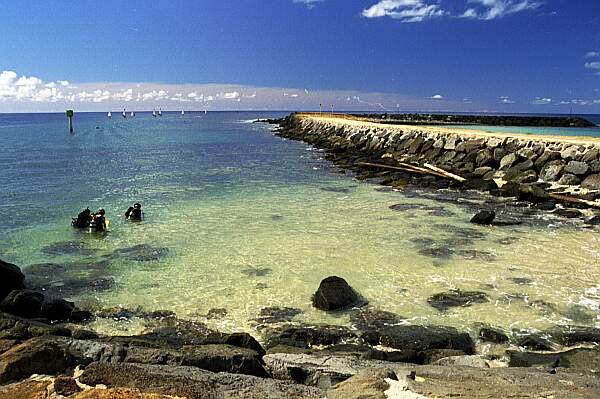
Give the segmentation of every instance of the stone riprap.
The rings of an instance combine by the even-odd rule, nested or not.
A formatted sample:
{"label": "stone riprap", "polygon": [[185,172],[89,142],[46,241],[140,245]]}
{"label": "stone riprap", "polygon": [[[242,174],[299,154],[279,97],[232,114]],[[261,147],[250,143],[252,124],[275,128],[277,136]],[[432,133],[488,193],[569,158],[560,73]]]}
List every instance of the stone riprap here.
{"label": "stone riprap", "polygon": [[465,185],[471,188],[483,188],[488,191],[497,187],[492,184],[481,184],[481,180],[495,182],[501,186],[505,183],[524,184],[537,184],[556,192],[576,193],[584,187],[585,199],[594,201],[600,197],[596,190],[600,190],[600,139],[589,137],[551,136],[488,132],[427,126],[407,126],[378,123],[347,115],[331,115],[308,113],[295,113],[281,121],[280,136],[304,141],[337,154],[352,154],[354,160],[366,159],[392,165],[399,162],[421,165],[428,163],[478,183],[474,186]]}

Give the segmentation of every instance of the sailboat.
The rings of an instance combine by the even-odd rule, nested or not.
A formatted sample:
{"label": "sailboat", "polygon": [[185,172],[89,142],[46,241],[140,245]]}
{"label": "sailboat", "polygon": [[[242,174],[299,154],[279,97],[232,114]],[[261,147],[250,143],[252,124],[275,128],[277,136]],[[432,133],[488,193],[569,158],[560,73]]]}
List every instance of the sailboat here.
{"label": "sailboat", "polygon": [[126,118],[126,113],[125,109],[123,109],[122,116],[124,118]]}
{"label": "sailboat", "polygon": [[185,115],[185,113],[183,109],[181,112],[181,115]]}
{"label": "sailboat", "polygon": [[156,114],[156,112],[154,109],[152,112],[152,116],[154,117],[158,116]]}
{"label": "sailboat", "polygon": [[160,108],[159,107],[158,116],[162,116],[162,109]]}
{"label": "sailboat", "polygon": [[111,118],[112,117],[112,113],[109,111],[107,115],[108,118]]}
{"label": "sailboat", "polygon": [[207,110],[205,107],[204,114],[206,115],[207,114]]}
{"label": "sailboat", "polygon": [[132,111],[130,114],[131,117],[134,117],[135,115],[136,114]]}

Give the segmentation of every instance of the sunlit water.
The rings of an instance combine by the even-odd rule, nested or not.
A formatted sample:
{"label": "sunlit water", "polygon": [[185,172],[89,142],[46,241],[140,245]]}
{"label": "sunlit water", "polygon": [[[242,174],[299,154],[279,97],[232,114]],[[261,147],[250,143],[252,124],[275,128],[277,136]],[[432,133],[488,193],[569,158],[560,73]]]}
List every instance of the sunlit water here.
{"label": "sunlit water", "polygon": [[[324,154],[301,143],[276,138],[266,125],[247,122],[255,118],[279,114],[240,113],[168,114],[159,119],[139,113],[134,119],[108,118],[103,114],[76,114],[76,133],[69,136],[63,115],[0,115],[0,148],[4,149],[0,176],[0,258],[23,266],[51,262],[66,266],[66,270],[49,278],[58,287],[67,279],[113,278],[116,284],[111,287],[81,289],[70,297],[82,306],[94,309],[119,306],[149,310],[173,310],[179,317],[205,321],[223,330],[251,330],[261,308],[275,305],[302,309],[297,321],[349,324],[348,313],[329,314],[313,309],[309,300],[322,278],[332,275],[342,276],[376,307],[396,313],[415,323],[452,325],[468,329],[482,322],[506,328],[545,328],[557,324],[598,325],[600,293],[600,241],[597,231],[550,221],[538,227],[475,227],[467,223],[473,211],[458,206],[395,192],[382,192],[377,185],[353,180],[322,159]],[[428,296],[454,288],[487,292],[490,302],[441,312],[427,304]],[[85,206],[106,208],[111,224],[109,233],[101,236],[71,229],[69,219]],[[156,260],[141,261],[111,253],[116,250],[144,243],[160,250]],[[143,223],[130,223],[119,216],[135,201],[142,202],[146,218]],[[84,242],[83,250],[48,255],[48,245],[67,241]],[[419,210],[395,211],[388,208],[397,203],[430,205],[443,211]],[[423,251],[423,241],[453,251],[448,257]],[[124,325],[105,321],[96,326],[104,332],[123,333]],[[226,308],[227,316],[208,320],[205,315],[212,308]]]}

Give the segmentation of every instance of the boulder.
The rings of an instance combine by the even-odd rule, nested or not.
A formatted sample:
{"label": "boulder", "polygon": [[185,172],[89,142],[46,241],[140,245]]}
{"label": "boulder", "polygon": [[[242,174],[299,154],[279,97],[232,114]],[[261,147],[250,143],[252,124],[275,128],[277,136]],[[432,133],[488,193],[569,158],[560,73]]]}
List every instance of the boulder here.
{"label": "boulder", "polygon": [[565,168],[565,164],[559,160],[555,160],[549,162],[542,167],[540,174],[540,179],[547,182],[551,182],[556,181],[559,179]]}
{"label": "boulder", "polygon": [[576,176],[575,175],[566,173],[559,179],[557,183],[561,185],[576,185],[580,184],[581,180]]}
{"label": "boulder", "polygon": [[38,292],[30,290],[14,290],[0,303],[0,310],[7,313],[26,318],[35,318],[40,317],[42,304],[44,300],[44,295]]}
{"label": "boulder", "polygon": [[479,339],[486,342],[498,343],[500,344],[509,342],[509,337],[502,331],[496,328],[488,327],[482,327],[479,331],[478,335]]}
{"label": "boulder", "polygon": [[584,188],[594,190],[600,190],[600,174],[592,174],[584,179],[582,183],[581,182],[581,187]]}
{"label": "boulder", "polygon": [[517,198],[522,201],[537,203],[545,202],[549,200],[549,195],[543,188],[536,184],[519,184],[518,189]]}
{"label": "boulder", "polygon": [[489,172],[493,170],[491,167],[487,166],[477,167],[473,172],[473,176],[474,175],[478,177],[481,177],[485,175]]}
{"label": "boulder", "polygon": [[576,209],[568,208],[559,208],[561,209],[556,209],[553,213],[560,216],[568,218],[577,218],[582,216],[582,212]]}
{"label": "boulder", "polygon": [[70,396],[82,390],[77,384],[74,378],[66,376],[57,376],[54,381],[54,388],[55,392],[59,395],[66,396]]}
{"label": "boulder", "polygon": [[588,163],[594,161],[598,159],[600,155],[600,151],[596,148],[592,148],[592,149],[586,151],[583,155],[581,161],[584,162]]}
{"label": "boulder", "polygon": [[535,171],[531,169],[528,170],[510,169],[504,174],[504,180],[511,182],[522,184],[523,183],[532,183],[538,180],[537,175]]}
{"label": "boulder", "polygon": [[547,163],[548,163],[555,160],[559,160],[561,157],[560,152],[547,150],[543,152],[543,154],[538,157],[534,163],[535,167],[539,170]]}
{"label": "boulder", "polygon": [[490,366],[487,359],[480,355],[464,355],[460,356],[455,356],[445,357],[438,360],[431,364],[445,366],[459,366],[468,367],[485,368],[489,368]]}
{"label": "boulder", "polygon": [[[474,354],[474,344],[469,334],[464,332],[460,332],[454,328],[441,326],[397,325],[394,326],[387,326],[369,331],[363,332],[362,338],[371,345],[380,345],[405,351],[410,350],[418,352],[425,352],[442,349],[445,350],[457,350],[462,352],[461,354]],[[430,352],[428,357],[425,362],[433,360],[432,356]],[[451,355],[459,354],[455,352]],[[451,356],[447,354],[444,356]]]}
{"label": "boulder", "polygon": [[595,160],[588,163],[590,167],[590,171],[593,173],[600,173],[600,160]]}
{"label": "boulder", "polygon": [[503,158],[503,157],[507,155],[506,150],[500,147],[493,149],[493,153],[494,161],[495,161],[499,163]]}
{"label": "boulder", "polygon": [[565,173],[569,173],[575,175],[583,175],[587,173],[589,169],[589,165],[584,162],[576,161],[570,161],[566,166],[564,170]]}
{"label": "boulder", "polygon": [[468,188],[473,189],[481,191],[487,191],[494,190],[498,188],[497,184],[492,180],[474,179],[470,179],[466,181],[465,180],[464,185]]}
{"label": "boulder", "polygon": [[2,282],[0,285],[0,301],[2,301],[11,291],[16,290],[21,290],[25,288],[23,281],[24,281],[24,276],[19,267],[13,264],[5,262],[0,259],[0,281]]}
{"label": "boulder", "polygon": [[447,310],[452,307],[467,307],[477,303],[484,303],[489,301],[487,296],[484,292],[468,291],[462,291],[457,289],[446,292],[435,294],[429,297],[427,301],[430,305],[438,310],[443,311]]}
{"label": "boulder", "polygon": [[481,150],[477,152],[477,156],[475,160],[476,165],[479,167],[488,166],[493,164],[494,163],[494,159],[493,154],[490,150],[486,148]]}
{"label": "boulder", "polygon": [[365,305],[366,301],[342,278],[335,276],[331,276],[322,280],[319,287],[313,296],[312,301],[314,307],[321,310],[330,311],[341,310],[359,306]]}
{"label": "boulder", "polygon": [[40,337],[31,339],[19,345],[0,355],[0,384],[29,377],[31,374],[45,374],[52,375],[63,373],[74,366],[76,362],[73,356],[49,337]]}
{"label": "boulder", "polygon": [[478,224],[483,225],[488,225],[492,224],[493,220],[494,220],[496,215],[494,211],[484,210],[482,210],[476,214],[471,218],[470,223]]}
{"label": "boulder", "polygon": [[516,164],[513,164],[507,171],[507,173],[513,171],[523,171],[534,168],[533,167],[533,163],[530,158]]}
{"label": "boulder", "polygon": [[63,299],[51,299],[43,302],[41,308],[41,316],[51,321],[66,321],[70,319],[75,307],[74,303],[67,301]]}
{"label": "boulder", "polygon": [[[364,370],[345,381],[341,382],[330,389],[327,393],[327,399],[385,399],[393,397],[418,398],[420,396],[411,395],[403,392],[406,388],[405,384],[398,382],[398,378],[392,369],[381,368],[375,369]],[[392,384],[400,387],[394,392],[402,392],[402,396],[388,396],[387,392],[390,388]]]}
{"label": "boulder", "polygon": [[565,149],[561,151],[561,158],[567,161],[570,161],[575,159],[578,155],[579,154],[579,150],[577,146],[570,146]]}
{"label": "boulder", "polygon": [[500,170],[505,170],[509,168],[517,161],[518,157],[515,153],[511,153],[507,155],[506,155],[501,159],[500,164]]}
{"label": "boulder", "polygon": [[349,342],[358,340],[357,334],[346,327],[330,325],[286,325],[268,330],[263,332],[265,339],[265,347],[269,349],[279,345],[283,345],[293,347],[305,349],[317,345],[333,345],[345,342]]}

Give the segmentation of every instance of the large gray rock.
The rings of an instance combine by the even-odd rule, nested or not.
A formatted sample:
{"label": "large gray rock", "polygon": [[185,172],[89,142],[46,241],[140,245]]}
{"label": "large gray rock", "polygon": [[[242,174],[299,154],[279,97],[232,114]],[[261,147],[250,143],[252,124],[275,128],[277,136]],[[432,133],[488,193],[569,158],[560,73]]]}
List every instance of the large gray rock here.
{"label": "large gray rock", "polygon": [[578,348],[562,352],[550,353],[537,353],[517,351],[509,351],[508,354],[510,359],[509,364],[512,367],[534,367],[543,366],[551,368],[566,368],[570,371],[599,376],[600,368],[600,349],[596,347],[594,348]]}
{"label": "large gray rock", "polygon": [[561,156],[563,160],[570,161],[576,159],[579,154],[579,148],[576,146],[569,146],[561,152]]}
{"label": "large gray rock", "polygon": [[535,167],[539,170],[547,163],[556,160],[560,160],[561,156],[560,152],[548,150],[547,150],[543,152],[543,154],[538,157],[534,163]]}
{"label": "large gray rock", "polygon": [[502,158],[500,162],[500,170],[504,170],[509,168],[517,161],[518,157],[515,153],[510,153]]}
{"label": "large gray rock", "polygon": [[0,311],[1,311],[25,318],[36,318],[41,316],[41,308],[44,301],[44,295],[38,292],[30,290],[14,290],[0,303]]}
{"label": "large gray rock", "polygon": [[582,183],[581,182],[581,187],[583,188],[595,190],[600,190],[600,174],[593,174],[584,179]]}
{"label": "large gray rock", "polygon": [[598,160],[598,159],[600,155],[600,151],[596,148],[594,148],[587,150],[583,155],[581,161],[584,162],[588,163],[593,161]]}
{"label": "large gray rock", "polygon": [[540,177],[543,181],[550,182],[557,181],[560,177],[562,173],[565,168],[565,164],[559,160],[555,160],[549,162],[543,166],[540,173]]}
{"label": "large gray rock", "polygon": [[566,166],[564,170],[565,173],[568,173],[576,175],[583,175],[587,173],[589,169],[589,164],[588,166],[585,162],[575,161],[570,161]]}
{"label": "large gray rock", "polygon": [[82,383],[93,386],[101,384],[111,387],[119,387],[140,388],[149,392],[155,392],[174,396],[203,399],[224,398],[267,399],[279,399],[283,398],[296,399],[325,397],[324,392],[316,387],[310,387],[289,382],[231,373],[214,373],[194,367],[175,366],[148,365],[125,363],[120,364],[92,363],[86,367],[80,379]]}
{"label": "large gray rock", "polygon": [[[398,378],[392,369],[380,368],[378,369],[372,369],[364,370],[348,379],[332,387],[327,393],[327,399],[377,399],[400,398],[405,399],[418,398],[421,396],[405,391],[408,385],[398,382]],[[392,384],[398,387],[396,392],[402,392],[402,396],[398,397],[395,393],[390,396],[386,393],[390,388]]]}
{"label": "large gray rock", "polygon": [[558,181],[557,183],[561,185],[577,185],[581,183],[581,180],[576,176],[572,174],[565,173]]}
{"label": "large gray rock", "polygon": [[494,163],[494,159],[493,154],[490,150],[486,148],[481,150],[477,152],[477,156],[475,160],[476,165],[480,167],[493,165],[492,164]]}
{"label": "large gray rock", "polygon": [[352,307],[365,305],[366,301],[342,278],[335,276],[331,276],[322,280],[319,287],[313,296],[312,301],[315,308],[327,311],[332,311],[346,309]]}
{"label": "large gray rock", "polygon": [[24,281],[24,276],[19,267],[13,264],[5,262],[0,259],[0,303],[12,290],[20,290],[25,288],[23,281]]}

